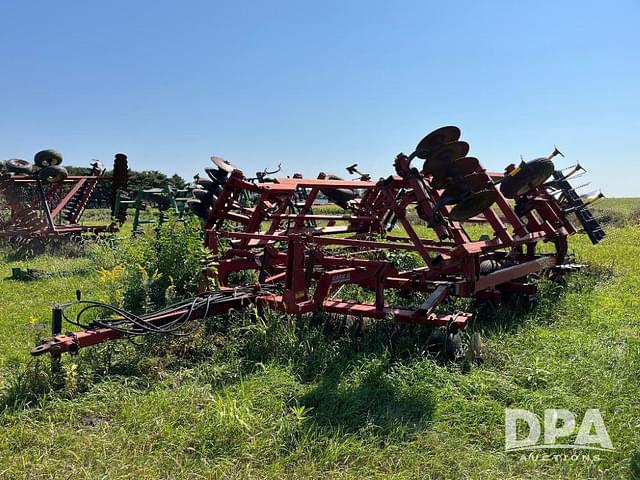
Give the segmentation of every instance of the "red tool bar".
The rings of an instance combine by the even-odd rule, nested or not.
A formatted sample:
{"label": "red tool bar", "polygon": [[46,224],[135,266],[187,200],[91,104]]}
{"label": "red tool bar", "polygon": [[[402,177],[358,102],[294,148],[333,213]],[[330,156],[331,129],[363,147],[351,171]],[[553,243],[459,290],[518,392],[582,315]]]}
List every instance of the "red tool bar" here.
{"label": "red tool bar", "polygon": [[294,184],[296,187],[305,188],[319,187],[324,188],[371,188],[376,186],[378,182],[371,181],[349,180],[316,179],[278,178],[276,183],[262,183],[258,184],[259,187],[263,187],[269,189],[276,185],[287,185]]}
{"label": "red tool bar", "polygon": [[[379,309],[373,304],[337,299],[330,299],[324,301],[322,308],[325,312],[329,313],[382,320],[391,318],[391,319],[405,323],[426,325],[435,327],[446,326],[450,326],[454,329],[462,329],[472,320],[473,315],[469,313],[451,314],[444,314],[432,313],[427,315],[417,310],[389,307]],[[281,296],[277,295],[270,295],[257,298],[258,302],[268,307],[281,311],[286,311],[287,308]],[[306,308],[307,313],[312,310]]]}
{"label": "red tool bar", "polygon": [[[76,353],[79,349],[107,341],[122,338],[124,334],[116,330],[109,328],[98,328],[94,330],[86,330],[71,334],[65,335],[58,335],[51,337],[45,338],[42,343],[31,351],[31,354],[35,356],[47,353]],[[245,301],[254,299],[257,295],[245,295],[228,299],[228,301],[212,303],[209,307],[208,312],[211,315],[219,315],[227,312],[232,308],[236,308],[242,305]],[[153,324],[160,325],[168,323],[188,313],[189,309],[185,308],[174,312],[149,318],[145,317],[145,320]],[[193,320],[201,319],[207,309],[203,308],[202,309],[194,310],[191,316]]]}
{"label": "red tool bar", "polygon": [[269,191],[291,191],[300,188],[306,188],[321,187],[324,189],[338,188],[353,189],[361,189],[374,188],[377,184],[376,182],[364,181],[330,180],[295,179],[278,179],[278,183],[266,183],[258,184],[259,188]]}
{"label": "red tool bar", "polygon": [[[313,235],[308,237],[303,237],[307,242],[322,245],[337,245],[359,247],[375,249],[391,249],[416,250],[415,244],[402,243],[380,242],[352,239],[317,237]],[[272,241],[287,241],[290,236],[284,235],[268,235],[256,233],[232,232],[222,232],[221,235],[226,237],[244,239],[244,238],[259,239],[264,239]]]}
{"label": "red tool bar", "polygon": [[446,326],[452,324],[459,328],[464,328],[468,322],[472,319],[472,314],[464,313],[458,315],[452,314],[439,314],[433,313],[426,315],[422,314],[417,310],[387,307],[385,307],[381,310],[377,309],[375,305],[335,299],[324,301],[323,307],[326,312],[331,313],[381,319],[391,318],[397,321],[406,323],[427,325],[434,326]]}

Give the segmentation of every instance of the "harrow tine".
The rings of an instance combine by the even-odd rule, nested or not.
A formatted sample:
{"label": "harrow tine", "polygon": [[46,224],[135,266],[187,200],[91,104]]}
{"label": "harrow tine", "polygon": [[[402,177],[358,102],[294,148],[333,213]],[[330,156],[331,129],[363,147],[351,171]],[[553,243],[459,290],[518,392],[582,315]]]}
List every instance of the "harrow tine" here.
{"label": "harrow tine", "polygon": [[583,184],[575,187],[573,187],[574,192],[575,191],[579,189],[583,188],[590,185],[591,183],[592,182],[587,182]]}
{"label": "harrow tine", "polygon": [[580,175],[586,173],[586,169],[583,167],[578,163],[577,163],[573,170],[572,170],[567,174],[563,175],[565,180],[572,177],[576,178],[575,177],[578,172],[581,172]]}
{"label": "harrow tine", "polygon": [[572,169],[577,169],[581,170],[584,168],[578,163],[580,162],[576,162],[576,164],[572,165],[569,166],[559,170],[561,172]]}
{"label": "harrow tine", "polygon": [[580,195],[580,198],[585,199],[589,199],[593,197],[594,195],[598,194],[599,190],[593,190],[586,193]]}
{"label": "harrow tine", "polygon": [[606,197],[601,191],[597,196],[586,202],[585,201],[585,205],[592,205],[604,198],[606,198]]}
{"label": "harrow tine", "polygon": [[555,156],[560,155],[561,157],[565,157],[565,156],[554,144],[554,149],[552,153],[547,157],[549,160],[553,159]]}
{"label": "harrow tine", "polygon": [[[556,189],[560,184],[561,186],[562,182],[567,180],[569,176],[564,176],[560,178],[552,180],[543,184],[543,187]],[[580,178],[586,174],[586,170],[572,176],[572,179],[575,179]]]}

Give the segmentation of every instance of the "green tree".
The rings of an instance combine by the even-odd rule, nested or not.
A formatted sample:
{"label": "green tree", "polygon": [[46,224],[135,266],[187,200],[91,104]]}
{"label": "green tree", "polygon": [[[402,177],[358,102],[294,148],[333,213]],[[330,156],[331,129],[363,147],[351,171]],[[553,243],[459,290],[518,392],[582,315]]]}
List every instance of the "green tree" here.
{"label": "green tree", "polygon": [[181,176],[177,174],[173,174],[169,179],[169,184],[173,187],[177,189],[183,189],[186,187],[187,183]]}

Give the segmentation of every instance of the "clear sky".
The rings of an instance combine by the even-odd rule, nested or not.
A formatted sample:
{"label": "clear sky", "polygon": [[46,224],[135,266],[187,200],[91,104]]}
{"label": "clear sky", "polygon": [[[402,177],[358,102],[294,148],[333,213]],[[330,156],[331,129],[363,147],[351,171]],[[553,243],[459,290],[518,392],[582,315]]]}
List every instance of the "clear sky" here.
{"label": "clear sky", "polygon": [[445,124],[459,125],[474,154],[489,170],[500,171],[509,163],[548,154],[556,143],[566,155],[563,165],[578,160],[589,170],[590,189],[600,188],[610,196],[640,196],[640,9],[640,1],[414,1],[221,2],[107,1],[0,1],[0,158],[31,158],[38,149],[55,148],[63,152],[67,164],[82,165],[97,157],[110,166],[115,152],[127,152],[132,169],[156,169],[189,177],[206,166],[212,153],[227,158],[249,173],[282,162],[285,173],[301,172],[314,177],[320,170],[345,176],[344,167],[356,162],[376,177],[391,175],[393,156],[402,150],[408,154],[425,133]]}

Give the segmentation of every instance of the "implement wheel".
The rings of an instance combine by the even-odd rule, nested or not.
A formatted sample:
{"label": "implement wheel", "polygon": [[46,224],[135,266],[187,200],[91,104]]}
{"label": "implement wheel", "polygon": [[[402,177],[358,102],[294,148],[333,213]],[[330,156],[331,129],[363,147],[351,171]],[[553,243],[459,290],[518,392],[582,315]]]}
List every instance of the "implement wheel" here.
{"label": "implement wheel", "polygon": [[26,160],[20,159],[11,159],[6,161],[7,169],[11,172],[16,173],[27,174],[32,172],[32,164]]}
{"label": "implement wheel", "polygon": [[63,181],[67,178],[68,174],[67,170],[61,166],[55,165],[47,166],[41,169],[38,173],[38,177],[45,183],[53,184],[58,183]]}
{"label": "implement wheel", "polygon": [[37,152],[34,157],[34,162],[36,166],[43,168],[49,166],[60,165],[63,161],[63,157],[61,153],[55,150],[51,149],[48,149]]}

